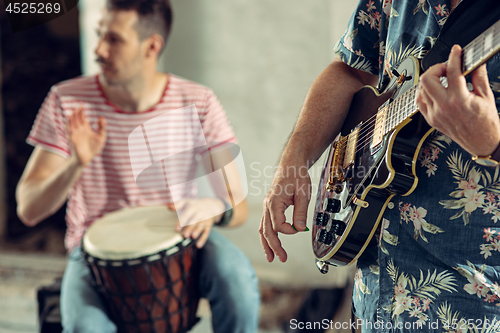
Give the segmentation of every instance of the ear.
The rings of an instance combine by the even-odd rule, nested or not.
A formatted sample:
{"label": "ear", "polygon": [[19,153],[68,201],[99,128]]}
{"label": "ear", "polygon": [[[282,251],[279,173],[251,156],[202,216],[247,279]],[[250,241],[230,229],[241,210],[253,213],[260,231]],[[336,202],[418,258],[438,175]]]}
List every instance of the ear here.
{"label": "ear", "polygon": [[162,37],[158,34],[153,34],[148,38],[147,43],[148,43],[146,53],[146,57],[150,57],[153,56],[158,57],[165,44],[163,37]]}

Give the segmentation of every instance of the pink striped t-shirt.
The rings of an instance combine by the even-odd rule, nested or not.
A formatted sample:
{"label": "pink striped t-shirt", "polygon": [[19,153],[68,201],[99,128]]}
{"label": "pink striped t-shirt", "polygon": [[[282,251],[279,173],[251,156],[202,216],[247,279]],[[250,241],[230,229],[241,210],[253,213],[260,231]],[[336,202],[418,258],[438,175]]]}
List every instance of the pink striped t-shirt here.
{"label": "pink striped t-shirt", "polygon": [[[176,151],[189,151],[193,146],[194,141],[198,140],[195,123],[201,128],[208,146],[223,142],[236,142],[236,138],[225,113],[217,98],[209,88],[168,73],[168,82],[161,100],[152,108],[144,112],[136,113],[124,112],[107,100],[101,87],[97,76],[83,76],[61,82],[53,86],[42,104],[27,140],[30,145],[42,147],[65,158],[70,157],[70,145],[67,137],[66,128],[67,119],[78,106],[83,105],[85,115],[91,124],[95,124],[99,116],[105,117],[107,122],[107,139],[103,151],[93,159],[83,171],[79,179],[69,193],[66,216],[67,230],[65,238],[65,246],[70,251],[80,244],[85,231],[95,220],[118,209],[128,207],[172,204],[172,197],[168,189],[153,189],[139,187],[135,182],[130,154],[135,149],[136,151],[143,146],[129,146],[129,136],[131,132],[153,118],[167,114],[167,112],[194,105],[199,119],[173,118],[158,132],[149,134],[148,140],[168,141],[168,146]],[[175,175],[180,172],[185,178],[187,169],[191,175],[196,169],[196,159],[185,154],[178,154],[177,160],[170,159],[168,175]],[[196,188],[187,188],[187,192],[195,194]],[[149,158],[151,152],[143,151],[144,157]]]}

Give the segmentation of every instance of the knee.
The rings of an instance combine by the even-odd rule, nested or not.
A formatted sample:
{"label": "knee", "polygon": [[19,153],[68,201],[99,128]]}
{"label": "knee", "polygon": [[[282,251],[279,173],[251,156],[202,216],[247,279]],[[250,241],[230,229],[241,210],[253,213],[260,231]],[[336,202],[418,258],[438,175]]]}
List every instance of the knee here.
{"label": "knee", "polygon": [[260,303],[260,294],[258,286],[258,280],[254,270],[248,261],[248,265],[239,265],[235,267],[227,267],[219,268],[217,273],[212,277],[213,281],[213,286],[215,290],[219,291],[221,297],[224,298],[224,302],[229,305],[228,308],[231,308],[238,312],[241,311],[250,313],[258,310]]}
{"label": "knee", "polygon": [[253,311],[259,307],[260,303],[260,295],[258,287],[258,280],[256,276],[255,271],[246,255],[233,244],[217,233],[212,233],[209,240],[201,252],[201,265],[200,288],[205,297],[212,299],[221,299],[227,304],[233,305],[235,309],[244,308]]}

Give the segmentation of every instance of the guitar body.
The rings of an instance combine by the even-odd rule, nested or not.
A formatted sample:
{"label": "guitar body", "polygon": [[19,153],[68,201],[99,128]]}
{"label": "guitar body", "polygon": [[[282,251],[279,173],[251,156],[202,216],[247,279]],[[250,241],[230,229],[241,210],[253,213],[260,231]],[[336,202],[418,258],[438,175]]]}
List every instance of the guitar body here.
{"label": "guitar body", "polygon": [[[408,58],[396,69],[400,76],[392,79],[384,92],[380,94],[372,87],[366,86],[356,93],[351,104],[349,113],[338,137],[331,145],[320,180],[315,208],[312,235],[313,249],[316,259],[320,262],[336,266],[343,266],[353,263],[371,242],[377,241],[373,236],[377,233],[382,216],[392,197],[397,194],[408,195],[415,189],[418,181],[415,172],[415,166],[421,145],[432,129],[418,112],[407,118],[383,136],[379,133],[383,124],[380,120],[381,109],[394,103],[401,103],[403,94],[418,84],[419,64],[415,58]],[[386,114],[385,123],[391,121]],[[390,117],[397,117],[394,112]]]}

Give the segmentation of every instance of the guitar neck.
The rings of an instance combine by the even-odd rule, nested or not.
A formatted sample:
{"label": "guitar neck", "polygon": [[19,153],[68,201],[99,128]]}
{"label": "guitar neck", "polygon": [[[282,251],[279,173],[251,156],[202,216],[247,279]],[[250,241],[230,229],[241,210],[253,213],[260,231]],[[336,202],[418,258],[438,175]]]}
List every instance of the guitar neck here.
{"label": "guitar neck", "polygon": [[462,71],[465,76],[472,72],[500,50],[500,20],[499,20],[471,42],[463,49],[463,54]]}
{"label": "guitar neck", "polygon": [[[500,51],[500,20],[499,20],[471,42],[463,48],[462,57],[462,71],[464,76],[469,74],[484,63],[495,54]],[[418,112],[418,108],[415,102],[416,92],[419,84],[417,84],[391,103],[380,110],[385,115],[381,118],[385,120],[380,125],[381,132],[385,135],[390,132],[409,117]]]}

